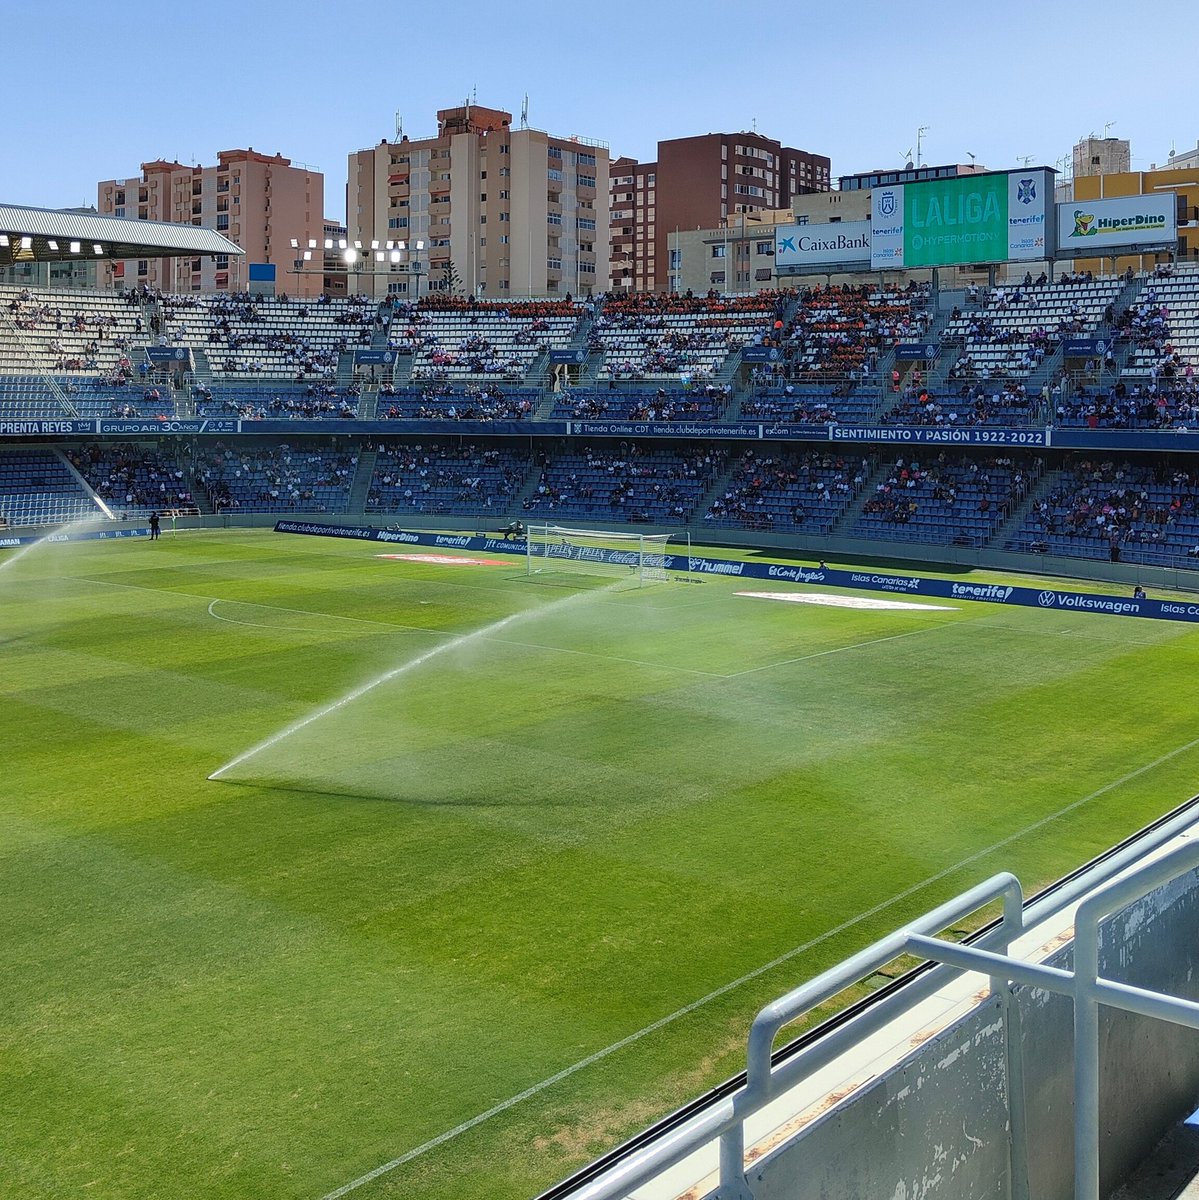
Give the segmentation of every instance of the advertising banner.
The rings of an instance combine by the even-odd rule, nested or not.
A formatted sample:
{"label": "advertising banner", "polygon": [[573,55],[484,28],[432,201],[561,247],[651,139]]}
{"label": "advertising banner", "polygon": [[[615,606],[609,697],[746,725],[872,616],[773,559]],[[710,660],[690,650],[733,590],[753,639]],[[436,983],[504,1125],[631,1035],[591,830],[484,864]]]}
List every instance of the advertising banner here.
{"label": "advertising banner", "polygon": [[1058,253],[1064,257],[1080,257],[1142,247],[1172,245],[1176,240],[1177,197],[1173,191],[1153,195],[1071,202],[1057,205]]}
{"label": "advertising banner", "polygon": [[809,267],[818,268],[831,265],[865,267],[871,260],[871,221],[845,222],[780,226],[776,232],[775,261],[776,269]]}
{"label": "advertising banner", "polygon": [[363,365],[392,365],[396,359],[396,351],[390,349],[382,350],[367,350],[354,350],[354,362]]}
{"label": "advertising banner", "polygon": [[574,349],[566,348],[564,349],[551,349],[549,353],[549,360],[551,364],[571,364],[580,365],[584,363],[587,357],[586,349],[578,348]]}
{"label": "advertising banner", "polygon": [[744,347],[742,351],[742,361],[747,363],[776,362],[782,358],[782,353],[779,347],[771,347],[756,345]]}
{"label": "advertising banner", "polygon": [[939,356],[940,346],[936,343],[911,343],[909,344],[898,344],[895,348],[895,361],[929,361]]}
{"label": "advertising banner", "polygon": [[975,174],[876,188],[872,194],[871,267],[877,270],[993,262],[1038,260],[1051,256],[1049,207],[1052,202],[1052,173],[1044,167],[1022,172]]}
{"label": "advertising banner", "polygon": [[914,444],[949,444],[991,446],[1025,446],[1044,447],[1050,444],[1049,430],[1045,428],[1007,428],[940,426],[835,426],[830,426],[830,441],[841,441]]}
{"label": "advertising banner", "polygon": [[[1118,616],[1199,622],[1199,603],[1187,601],[1160,601],[1102,594],[890,574],[766,562],[711,559],[705,557],[667,554],[663,563],[668,570],[751,579],[770,579],[792,584],[819,585],[863,591],[895,593],[906,595]],[[413,531],[331,526],[316,523],[286,520],[277,522],[275,532],[370,540],[390,544],[403,544],[525,555],[527,551],[524,541],[510,541],[499,536],[438,534]],[[572,546],[567,538],[551,550],[554,557],[628,564],[631,552],[588,546]]]}

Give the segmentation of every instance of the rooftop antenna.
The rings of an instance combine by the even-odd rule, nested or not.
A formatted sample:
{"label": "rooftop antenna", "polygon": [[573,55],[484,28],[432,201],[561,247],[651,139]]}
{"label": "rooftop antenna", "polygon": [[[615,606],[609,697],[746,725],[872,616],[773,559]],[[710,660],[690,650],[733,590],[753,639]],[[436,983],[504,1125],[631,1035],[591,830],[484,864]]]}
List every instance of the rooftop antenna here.
{"label": "rooftop antenna", "polygon": [[916,165],[918,169],[922,164],[922,140],[924,135],[931,130],[929,126],[920,126],[917,132],[917,139],[916,152],[917,150]]}
{"label": "rooftop antenna", "polygon": [[395,114],[395,138],[396,142],[401,141],[403,133],[402,116],[401,112],[397,110]]}
{"label": "rooftop antenna", "polygon": [[1028,168],[1030,163],[1033,161],[1035,156],[1031,155],[1025,155],[1023,156],[1017,156],[1016,160],[1026,169]]}
{"label": "rooftop antenna", "polygon": [[974,169],[975,165],[976,157],[973,152],[967,151],[967,155],[971,161],[970,165],[972,170]]}
{"label": "rooftop antenna", "polygon": [[528,129],[528,118],[529,98],[527,92],[524,96],[521,112],[521,129]]}
{"label": "rooftop antenna", "polygon": [[1104,124],[1104,138],[1107,139],[1108,130],[1113,127],[1114,127],[1117,122],[1113,121],[1110,121]]}
{"label": "rooftop antenna", "polygon": [[910,147],[909,150],[900,155],[905,161],[905,168],[903,169],[909,170],[913,169],[914,165],[912,158],[912,150]]}
{"label": "rooftop antenna", "polygon": [[756,135],[756,117],[751,119],[751,129]]}

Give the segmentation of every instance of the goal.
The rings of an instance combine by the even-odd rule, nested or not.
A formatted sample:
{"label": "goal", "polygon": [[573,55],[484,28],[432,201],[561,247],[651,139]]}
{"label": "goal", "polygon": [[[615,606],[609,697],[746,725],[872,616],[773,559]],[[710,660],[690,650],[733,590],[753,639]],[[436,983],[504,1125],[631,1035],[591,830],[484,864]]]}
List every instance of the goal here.
{"label": "goal", "polygon": [[548,572],[568,572],[621,576],[637,580],[638,585],[667,580],[667,545],[671,535],[574,529],[550,524],[535,524],[527,527],[527,570],[530,575]]}

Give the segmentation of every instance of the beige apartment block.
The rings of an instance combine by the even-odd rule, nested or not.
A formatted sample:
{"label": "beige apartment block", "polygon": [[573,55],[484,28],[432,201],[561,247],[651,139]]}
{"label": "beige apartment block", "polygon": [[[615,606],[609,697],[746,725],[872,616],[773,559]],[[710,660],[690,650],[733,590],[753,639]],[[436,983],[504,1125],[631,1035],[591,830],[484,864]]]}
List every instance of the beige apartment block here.
{"label": "beige apartment block", "polygon": [[136,219],[190,224],[215,229],[244,249],[244,259],[226,257],[132,260],[109,264],[98,281],[101,286],[146,286],[176,293],[253,290],[249,278],[250,264],[273,264],[276,269],[276,292],[311,297],[323,291],[322,273],[296,273],[292,238],[303,244],[323,237],[324,175],[278,154],[269,156],[250,149],[221,151],[214,166],[191,166],[161,159],[141,164],[141,177],[101,181],[96,188],[99,213]]}
{"label": "beige apartment block", "polygon": [[609,161],[605,143],[512,126],[511,113],[472,104],[438,111],[435,136],[387,140],[349,155],[347,191],[347,232],[350,290],[411,300],[437,290],[497,299],[585,296],[607,284]]}

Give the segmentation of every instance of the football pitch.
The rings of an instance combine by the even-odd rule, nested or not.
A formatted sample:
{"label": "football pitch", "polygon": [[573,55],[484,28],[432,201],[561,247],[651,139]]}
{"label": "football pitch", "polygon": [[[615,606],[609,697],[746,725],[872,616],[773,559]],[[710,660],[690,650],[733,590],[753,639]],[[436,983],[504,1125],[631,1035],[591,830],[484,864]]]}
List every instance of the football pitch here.
{"label": "football pitch", "polygon": [[455,565],[381,554],[392,547],[256,531],[224,531],[101,543],[52,543],[0,556],[0,675],[4,745],[0,793],[0,1129],[0,1193],[25,1197],[378,1199],[513,1200],[529,1196],[742,1067],[749,1020],[765,1002],[995,871],[1013,869],[1029,889],[1061,875],[1199,791],[1199,737],[1189,705],[1199,659],[1199,626],[948,600],[940,608],[876,609],[773,602],[736,593],[830,590],[716,577],[635,588],[622,578],[524,573],[524,560]]}

